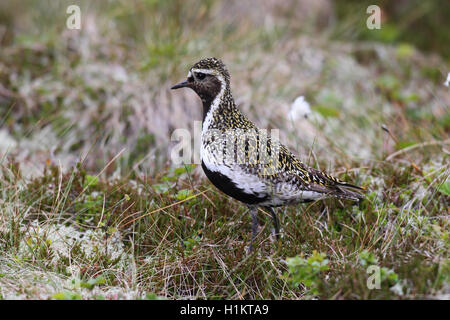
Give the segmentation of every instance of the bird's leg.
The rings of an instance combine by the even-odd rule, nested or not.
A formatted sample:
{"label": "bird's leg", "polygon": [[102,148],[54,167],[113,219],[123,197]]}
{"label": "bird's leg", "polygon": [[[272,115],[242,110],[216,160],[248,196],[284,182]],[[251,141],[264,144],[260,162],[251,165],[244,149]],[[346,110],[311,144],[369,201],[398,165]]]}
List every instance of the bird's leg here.
{"label": "bird's leg", "polygon": [[251,242],[249,248],[249,252],[252,252],[253,250],[253,243],[255,238],[256,238],[258,227],[259,221],[258,223],[257,211],[257,207],[255,206],[249,206],[250,213],[252,217],[252,235]]}
{"label": "bird's leg", "polygon": [[279,240],[280,236],[279,225],[279,221],[278,217],[276,213],[272,207],[267,207],[267,208],[271,214],[273,222],[274,228],[274,234],[277,240]]}

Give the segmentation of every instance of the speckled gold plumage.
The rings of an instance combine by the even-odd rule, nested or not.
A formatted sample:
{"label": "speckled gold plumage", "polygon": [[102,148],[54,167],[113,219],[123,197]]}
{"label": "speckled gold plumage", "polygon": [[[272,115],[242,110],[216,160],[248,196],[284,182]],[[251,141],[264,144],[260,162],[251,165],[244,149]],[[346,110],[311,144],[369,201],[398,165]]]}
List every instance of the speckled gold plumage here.
{"label": "speckled gold plumage", "polygon": [[[226,87],[218,108],[212,111],[212,119],[207,130],[215,130],[221,132],[222,136],[216,134],[213,141],[205,134],[202,141],[205,150],[216,154],[218,158],[223,157],[223,152],[227,142],[241,147],[241,152],[236,152],[227,164],[233,170],[242,170],[242,173],[256,176],[267,185],[268,205],[279,205],[302,202],[301,196],[297,199],[289,197],[285,192],[298,193],[304,190],[322,194],[324,197],[331,196],[356,200],[362,197],[359,193],[347,190],[347,187],[358,188],[318,170],[310,167],[298,160],[285,146],[269,138],[262,140],[261,136],[267,136],[265,132],[257,128],[237,107],[232,96],[229,84],[230,76],[224,64],[216,58],[208,58],[198,62],[191,69],[203,69],[214,70],[226,80]],[[260,140],[267,144],[266,152],[271,154],[276,147],[279,156],[263,162],[259,161],[261,149]],[[270,196],[279,195],[285,202],[270,203]],[[239,182],[235,184],[239,187]]]}

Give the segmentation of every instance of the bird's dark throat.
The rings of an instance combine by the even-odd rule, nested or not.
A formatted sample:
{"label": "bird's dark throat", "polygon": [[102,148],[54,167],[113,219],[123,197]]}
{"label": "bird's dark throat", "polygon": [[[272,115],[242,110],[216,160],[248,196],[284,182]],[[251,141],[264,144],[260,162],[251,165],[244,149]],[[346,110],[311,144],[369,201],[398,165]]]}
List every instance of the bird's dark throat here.
{"label": "bird's dark throat", "polygon": [[203,112],[202,121],[204,121],[206,116],[210,109],[214,100],[214,98],[212,98],[208,97],[208,98],[200,96],[201,99],[203,104]]}

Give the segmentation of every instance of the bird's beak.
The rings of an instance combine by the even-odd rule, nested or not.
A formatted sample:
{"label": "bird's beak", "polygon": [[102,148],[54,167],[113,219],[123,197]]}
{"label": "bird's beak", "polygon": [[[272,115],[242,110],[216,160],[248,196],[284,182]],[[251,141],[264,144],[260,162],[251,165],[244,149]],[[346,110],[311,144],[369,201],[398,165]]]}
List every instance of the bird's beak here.
{"label": "bird's beak", "polygon": [[171,87],[172,90],[175,89],[186,87],[190,86],[189,85],[188,81],[184,81],[182,82],[181,82]]}

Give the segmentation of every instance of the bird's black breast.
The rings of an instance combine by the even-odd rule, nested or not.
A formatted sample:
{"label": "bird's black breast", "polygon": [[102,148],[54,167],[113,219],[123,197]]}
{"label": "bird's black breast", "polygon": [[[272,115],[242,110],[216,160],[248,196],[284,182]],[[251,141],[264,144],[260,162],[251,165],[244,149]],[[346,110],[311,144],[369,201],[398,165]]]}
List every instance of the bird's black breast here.
{"label": "bird's black breast", "polygon": [[206,175],[213,185],[226,194],[231,197],[237,200],[250,205],[261,203],[267,199],[267,197],[259,197],[254,194],[250,194],[245,192],[240,188],[229,178],[223,174],[219,172],[212,171],[207,168],[202,160],[202,167]]}

